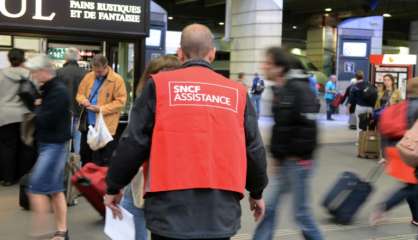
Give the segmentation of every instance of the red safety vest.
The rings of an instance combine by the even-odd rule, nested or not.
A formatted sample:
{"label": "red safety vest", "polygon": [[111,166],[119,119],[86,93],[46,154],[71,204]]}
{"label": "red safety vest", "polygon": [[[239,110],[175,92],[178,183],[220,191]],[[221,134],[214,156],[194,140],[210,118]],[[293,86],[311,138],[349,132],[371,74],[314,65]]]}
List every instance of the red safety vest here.
{"label": "red safety vest", "polygon": [[145,186],[145,193],[198,189],[214,189],[231,191],[243,194],[245,189],[247,164],[246,157],[246,147],[244,125],[244,116],[247,99],[246,89],[240,84],[230,80],[205,67],[196,66],[168,72],[162,72],[152,77],[156,87],[156,103],[155,124],[153,132],[150,159],[144,166]]}

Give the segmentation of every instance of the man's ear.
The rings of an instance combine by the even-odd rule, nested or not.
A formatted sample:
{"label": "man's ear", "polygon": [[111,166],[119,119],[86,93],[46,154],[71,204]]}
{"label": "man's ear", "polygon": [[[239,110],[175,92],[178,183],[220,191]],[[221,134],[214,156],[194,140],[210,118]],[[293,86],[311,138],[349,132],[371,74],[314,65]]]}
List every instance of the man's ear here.
{"label": "man's ear", "polygon": [[207,57],[210,63],[211,63],[215,60],[216,56],[216,48],[212,48],[208,54],[208,57]]}
{"label": "man's ear", "polygon": [[186,58],[184,53],[182,49],[180,48],[178,48],[177,51],[177,57],[180,62],[183,63],[186,61]]}

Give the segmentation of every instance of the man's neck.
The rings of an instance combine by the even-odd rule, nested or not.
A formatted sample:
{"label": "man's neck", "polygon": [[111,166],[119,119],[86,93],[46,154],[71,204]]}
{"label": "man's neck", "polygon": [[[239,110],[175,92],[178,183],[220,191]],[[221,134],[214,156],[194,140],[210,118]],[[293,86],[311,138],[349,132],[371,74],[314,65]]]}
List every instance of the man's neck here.
{"label": "man's neck", "polygon": [[191,61],[204,61],[210,64],[211,62],[209,58],[205,57],[201,58],[188,58],[184,60],[183,64]]}
{"label": "man's neck", "polygon": [[285,77],[281,76],[277,76],[275,80],[276,84],[280,87],[285,85],[287,81]]}

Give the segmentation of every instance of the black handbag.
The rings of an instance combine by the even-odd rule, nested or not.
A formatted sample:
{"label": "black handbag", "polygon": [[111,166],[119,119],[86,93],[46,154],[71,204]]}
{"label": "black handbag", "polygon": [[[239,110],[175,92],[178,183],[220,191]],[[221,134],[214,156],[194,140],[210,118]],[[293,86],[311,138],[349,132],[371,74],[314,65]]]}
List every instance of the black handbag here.
{"label": "black handbag", "polygon": [[36,131],[35,122],[35,117],[36,117],[34,113],[25,113],[23,116],[23,120],[20,126],[20,137],[23,143],[28,146],[34,146],[35,138],[35,129]]}
{"label": "black handbag", "polygon": [[38,90],[33,82],[26,78],[21,78],[20,83],[18,90],[18,95],[26,107],[32,112],[35,108],[35,104],[34,104],[36,99],[40,98],[40,94]]}
{"label": "black handbag", "polygon": [[82,107],[80,114],[80,116],[78,124],[78,130],[81,132],[87,132],[88,128],[87,119],[87,109],[84,107]]}

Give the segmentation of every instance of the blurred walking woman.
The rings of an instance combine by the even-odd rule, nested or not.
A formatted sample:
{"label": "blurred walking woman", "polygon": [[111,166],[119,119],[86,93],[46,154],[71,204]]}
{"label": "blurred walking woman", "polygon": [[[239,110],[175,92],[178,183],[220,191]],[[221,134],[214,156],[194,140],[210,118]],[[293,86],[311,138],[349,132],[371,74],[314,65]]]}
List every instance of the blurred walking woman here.
{"label": "blurred walking woman", "polygon": [[56,73],[52,66],[48,56],[41,55],[28,60],[24,65],[30,70],[32,78],[36,80],[42,92],[42,103],[35,109],[36,117],[36,136],[38,143],[38,149],[39,155],[35,166],[32,171],[28,188],[32,209],[34,213],[32,236],[39,238],[44,239],[50,228],[49,223],[51,220],[50,210],[53,209],[56,231],[51,240],[69,240],[67,225],[67,205],[64,193],[64,169],[68,154],[68,147],[67,143],[71,136],[70,98],[67,90],[64,84],[56,77]]}
{"label": "blurred walking woman", "polygon": [[[386,170],[388,174],[403,184],[401,185],[403,186],[390,195],[382,202],[378,205],[370,217],[370,223],[374,225],[384,220],[386,213],[399,205],[406,200],[411,212],[411,224],[418,227],[418,180],[417,169],[414,169],[403,162],[396,147],[395,147],[399,139],[383,139],[382,143],[383,149],[384,157],[381,161],[387,164],[386,166]],[[418,119],[418,78],[415,78],[408,81],[407,94],[408,105],[407,122],[409,129]],[[391,86],[394,81],[392,75],[385,75],[385,87]],[[382,106],[395,103],[398,101],[392,94],[390,98],[388,98],[386,103],[382,102]]]}

